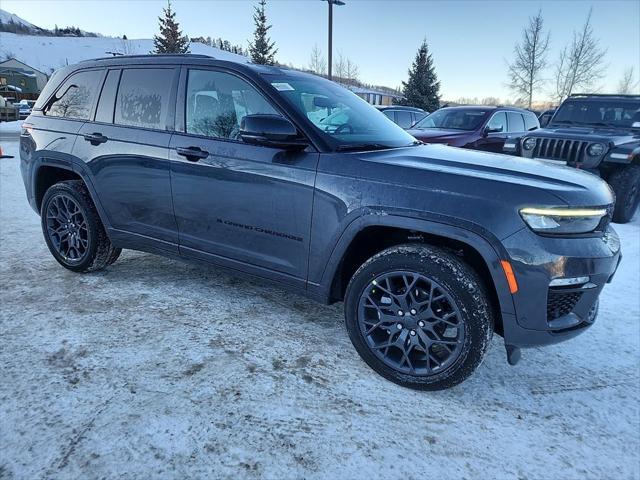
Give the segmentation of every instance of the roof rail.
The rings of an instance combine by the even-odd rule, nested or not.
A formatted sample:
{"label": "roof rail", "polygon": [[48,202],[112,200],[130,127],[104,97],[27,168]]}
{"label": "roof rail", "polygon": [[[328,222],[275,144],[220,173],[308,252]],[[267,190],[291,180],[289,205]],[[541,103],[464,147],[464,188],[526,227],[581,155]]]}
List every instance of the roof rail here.
{"label": "roof rail", "polygon": [[576,94],[572,94],[568,97],[606,97],[617,97],[632,98],[636,98],[640,97],[640,95],[636,94],[611,94],[591,93],[574,93]]}
{"label": "roof rail", "polygon": [[[89,59],[82,60],[81,62],[85,62],[105,60],[116,58],[124,58],[128,59],[143,58],[155,58],[160,57],[165,58],[169,57],[170,58],[174,57],[181,58],[189,57],[192,58],[198,58],[217,59],[214,57],[209,55],[199,54],[149,54],[127,55],[112,55],[113,56],[108,56]],[[112,53],[110,52],[104,52],[107,53]]]}

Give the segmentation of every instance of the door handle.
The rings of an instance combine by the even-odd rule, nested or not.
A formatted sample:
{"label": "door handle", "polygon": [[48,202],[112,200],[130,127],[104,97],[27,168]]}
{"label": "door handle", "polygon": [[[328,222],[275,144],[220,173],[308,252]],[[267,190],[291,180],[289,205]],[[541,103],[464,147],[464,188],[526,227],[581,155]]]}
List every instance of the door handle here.
{"label": "door handle", "polygon": [[95,132],[91,134],[86,134],[84,135],[84,139],[89,142],[93,145],[96,146],[100,144],[104,143],[108,141],[108,138],[100,133]]}
{"label": "door handle", "polygon": [[198,147],[187,147],[189,148],[178,147],[176,150],[177,154],[186,157],[187,160],[194,162],[207,158],[209,156],[209,152],[205,151]]}

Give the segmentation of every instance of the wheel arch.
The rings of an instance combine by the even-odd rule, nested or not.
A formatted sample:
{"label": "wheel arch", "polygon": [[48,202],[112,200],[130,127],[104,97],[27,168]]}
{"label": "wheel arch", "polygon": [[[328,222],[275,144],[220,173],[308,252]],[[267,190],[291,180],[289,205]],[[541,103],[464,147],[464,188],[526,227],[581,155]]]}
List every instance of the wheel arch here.
{"label": "wheel arch", "polygon": [[349,280],[357,268],[365,261],[376,253],[391,246],[408,242],[423,243],[448,249],[462,256],[480,276],[488,289],[494,309],[498,317],[498,329],[502,330],[501,312],[515,314],[514,303],[500,261],[508,257],[495,238],[489,240],[483,235],[462,226],[415,218],[388,215],[375,218],[359,217],[349,225],[338,242],[323,273],[320,288],[325,291],[327,302],[331,303],[342,300]]}

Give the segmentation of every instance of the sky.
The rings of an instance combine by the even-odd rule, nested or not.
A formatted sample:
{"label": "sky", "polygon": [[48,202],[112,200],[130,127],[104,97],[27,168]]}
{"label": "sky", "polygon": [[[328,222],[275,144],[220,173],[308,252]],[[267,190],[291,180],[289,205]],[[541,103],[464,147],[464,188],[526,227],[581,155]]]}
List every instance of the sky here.
{"label": "sky", "polygon": [[[597,86],[604,92],[614,90],[625,70],[633,66],[636,82],[640,73],[640,0],[612,0],[608,1],[556,0],[537,1],[519,0],[485,1],[455,0],[444,1],[364,0],[344,0],[347,5],[334,7],[334,58],[340,53],[358,64],[361,82],[396,88],[401,85],[423,39],[428,42],[440,81],[442,98],[452,100],[462,97],[497,97],[504,100],[514,98],[507,86],[506,63],[512,56],[515,43],[520,39],[529,17],[541,10],[551,37],[548,59],[550,64],[544,77],[551,78],[554,63],[562,47],[571,41],[573,30],[581,27],[593,7],[592,23],[596,35],[606,49],[607,75]],[[166,4],[164,0],[0,0],[0,7],[44,28],[72,25],[105,35],[120,36],[126,34],[128,38],[151,38],[158,30],[157,18]],[[272,26],[270,33],[278,48],[276,60],[297,66],[308,66],[312,49],[316,44],[327,57],[327,3],[320,0],[267,0],[267,17]],[[190,36],[220,37],[246,47],[254,28],[252,17],[254,0],[173,0],[174,9],[184,33]],[[533,98],[543,100],[551,96],[551,81],[547,86]]]}

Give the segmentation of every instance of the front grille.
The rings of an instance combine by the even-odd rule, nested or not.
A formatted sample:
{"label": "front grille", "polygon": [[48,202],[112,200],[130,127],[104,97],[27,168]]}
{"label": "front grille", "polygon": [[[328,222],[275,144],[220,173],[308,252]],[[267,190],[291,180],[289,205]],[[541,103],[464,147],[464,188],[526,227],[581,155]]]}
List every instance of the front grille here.
{"label": "front grille", "polygon": [[548,294],[547,311],[547,317],[548,321],[556,319],[572,312],[575,306],[582,296],[582,292],[563,292],[560,290],[556,290],[550,289]]}
{"label": "front grille", "polygon": [[548,138],[538,138],[536,144],[533,157],[565,161],[571,163],[579,163],[580,159],[584,157],[585,151],[589,143],[584,141]]}

